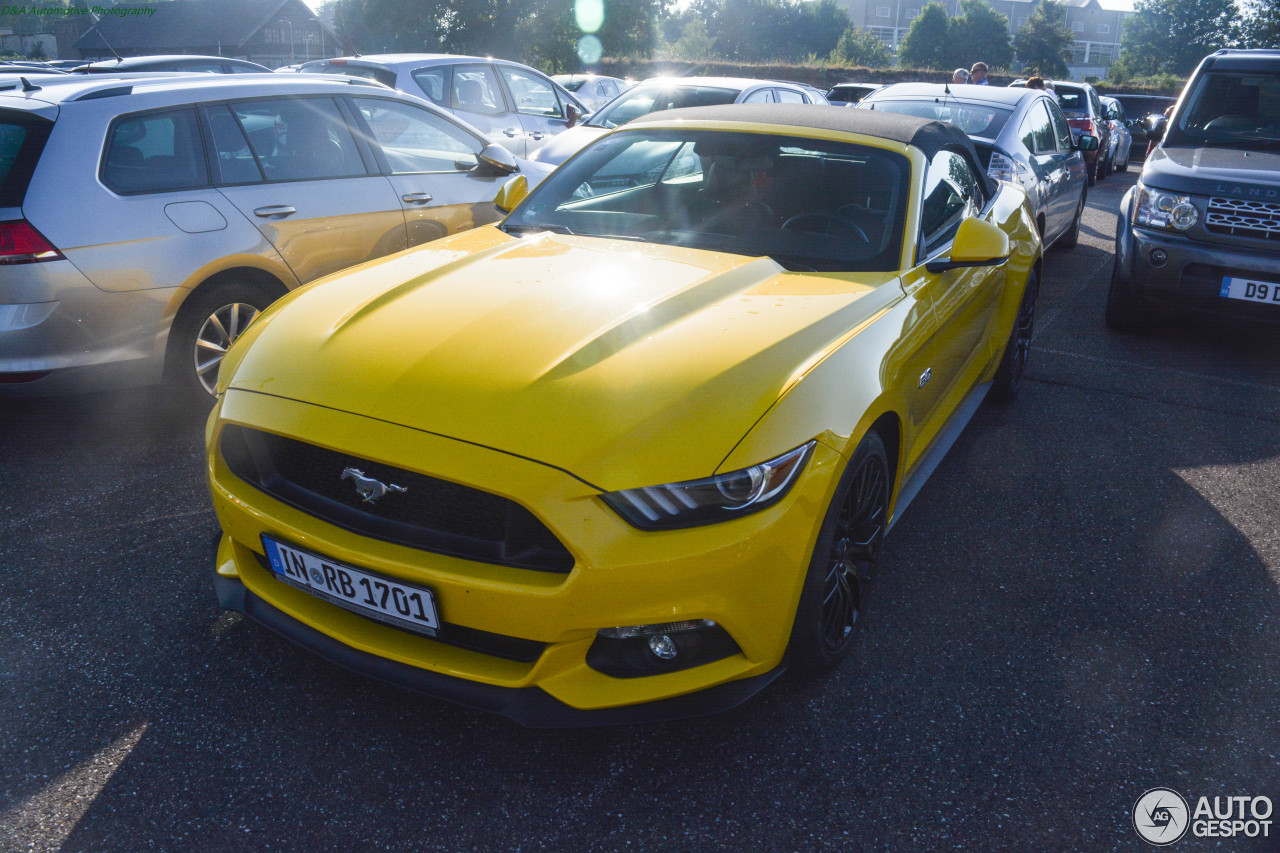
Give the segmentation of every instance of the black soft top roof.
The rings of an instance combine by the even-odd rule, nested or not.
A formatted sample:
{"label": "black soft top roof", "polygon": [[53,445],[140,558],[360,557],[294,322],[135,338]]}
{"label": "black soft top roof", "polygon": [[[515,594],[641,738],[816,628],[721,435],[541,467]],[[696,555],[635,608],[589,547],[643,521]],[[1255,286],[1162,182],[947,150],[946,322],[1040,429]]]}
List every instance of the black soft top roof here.
{"label": "black soft top roof", "polygon": [[[652,112],[628,122],[627,126],[682,120],[766,124],[861,134],[878,137],[916,147],[929,159],[946,147],[960,152],[969,160],[976,174],[986,179],[986,170],[982,166],[969,136],[950,123],[879,111],[830,106],[787,104],[735,104]],[[987,180],[988,195],[993,194],[996,186]]]}

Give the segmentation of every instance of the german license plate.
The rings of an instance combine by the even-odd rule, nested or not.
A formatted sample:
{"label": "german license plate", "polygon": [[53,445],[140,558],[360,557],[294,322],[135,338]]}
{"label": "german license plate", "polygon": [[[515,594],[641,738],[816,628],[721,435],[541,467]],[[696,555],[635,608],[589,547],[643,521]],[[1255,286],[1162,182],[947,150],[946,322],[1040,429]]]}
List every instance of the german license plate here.
{"label": "german license plate", "polygon": [[1220,297],[1249,301],[1280,304],[1280,283],[1265,282],[1254,279],[1224,276],[1220,292]]}
{"label": "german license plate", "polygon": [[428,589],[398,582],[285,544],[263,535],[262,540],[272,574],[282,581],[341,607],[382,622],[427,635],[435,635],[440,625],[433,595]]}

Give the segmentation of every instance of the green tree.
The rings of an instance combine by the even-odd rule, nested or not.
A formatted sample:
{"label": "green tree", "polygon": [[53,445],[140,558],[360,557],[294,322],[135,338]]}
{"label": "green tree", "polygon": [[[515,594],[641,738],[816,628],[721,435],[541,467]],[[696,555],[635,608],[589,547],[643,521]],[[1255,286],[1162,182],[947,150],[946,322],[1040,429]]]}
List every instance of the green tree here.
{"label": "green tree", "polygon": [[1189,74],[1204,56],[1220,48],[1236,44],[1239,36],[1237,20],[1239,12],[1233,0],[1138,0],[1135,15],[1126,21],[1116,75],[1128,77],[1170,73],[1182,76]]}
{"label": "green tree", "polygon": [[950,67],[950,51],[947,45],[948,19],[946,8],[940,2],[929,2],[912,22],[908,32],[899,46],[899,64],[903,67],[942,70]]}
{"label": "green tree", "polygon": [[714,56],[715,39],[708,34],[706,23],[700,18],[693,18],[686,25],[680,37],[671,46],[671,53],[675,58],[693,61],[707,60]]}
{"label": "green tree", "polygon": [[1073,36],[1066,26],[1066,10],[1060,0],[1042,0],[1012,41],[1017,64],[1026,73],[1052,78],[1064,78],[1068,76],[1067,60],[1070,56],[1073,48]]}
{"label": "green tree", "polygon": [[1013,53],[1009,32],[1009,20],[1007,16],[994,10],[985,0],[960,0],[959,6],[960,14],[948,22],[947,61],[942,67],[969,66],[979,59],[992,68],[1008,68],[1012,66]]}
{"label": "green tree", "polygon": [[832,65],[877,68],[889,67],[893,65],[893,56],[887,45],[878,37],[867,30],[852,25],[842,33],[828,60]]}
{"label": "green tree", "polygon": [[1280,4],[1273,0],[1251,0],[1246,9],[1246,14],[1242,25],[1244,46],[1255,48],[1280,48]]}

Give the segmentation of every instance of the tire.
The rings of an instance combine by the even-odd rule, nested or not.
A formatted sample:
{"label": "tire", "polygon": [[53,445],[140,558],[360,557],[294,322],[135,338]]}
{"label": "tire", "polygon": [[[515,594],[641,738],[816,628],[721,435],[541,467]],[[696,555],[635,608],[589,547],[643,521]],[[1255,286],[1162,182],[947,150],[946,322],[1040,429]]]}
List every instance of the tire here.
{"label": "tire", "polygon": [[891,477],[884,443],[873,431],[862,439],[843,473],[821,527],[802,590],[789,645],[789,666],[803,673],[817,674],[834,668],[850,653],[862,628],[871,579],[887,524]]}
{"label": "tire", "polygon": [[1116,166],[1114,171],[1122,173],[1127,172],[1132,153],[1132,146],[1126,156],[1124,163]]}
{"label": "tire", "polygon": [[1099,163],[1099,159],[1095,157],[1094,162],[1090,165],[1088,165],[1087,180],[1087,187],[1093,187],[1098,179]]}
{"label": "tire", "polygon": [[172,328],[166,364],[166,382],[178,393],[193,401],[212,404],[219,365],[228,346],[242,334],[248,323],[274,300],[272,294],[260,285],[242,281],[228,281],[199,289],[181,308]]}
{"label": "tire", "polygon": [[1038,281],[1033,271],[1028,277],[1013,328],[993,380],[989,394],[997,401],[1006,402],[1014,400],[1019,394],[1034,335],[1035,307],[1038,295]]}
{"label": "tire", "polygon": [[1081,195],[1073,221],[1066,232],[1060,237],[1057,244],[1066,249],[1071,249],[1076,247],[1079,241],[1079,237],[1083,214],[1086,205],[1087,195],[1087,189],[1082,189]]}
{"label": "tire", "polygon": [[1152,321],[1152,314],[1144,308],[1143,300],[1133,294],[1126,282],[1118,276],[1113,269],[1105,312],[1105,324],[1113,330],[1124,332],[1138,331],[1149,327]]}

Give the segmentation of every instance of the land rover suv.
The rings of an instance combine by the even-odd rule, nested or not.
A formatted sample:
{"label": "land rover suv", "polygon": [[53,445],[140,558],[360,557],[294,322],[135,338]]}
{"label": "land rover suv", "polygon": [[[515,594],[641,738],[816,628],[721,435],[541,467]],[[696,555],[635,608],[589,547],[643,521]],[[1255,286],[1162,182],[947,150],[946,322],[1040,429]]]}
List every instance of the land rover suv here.
{"label": "land rover suv", "polygon": [[1280,321],[1280,49],[1219,51],[1203,60],[1188,83],[1170,119],[1160,146],[1147,158],[1139,182],[1123,197],[1117,232],[1114,269],[1106,310],[1106,323],[1114,329],[1129,329],[1146,324],[1165,309],[1196,310],[1234,317]]}

